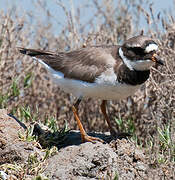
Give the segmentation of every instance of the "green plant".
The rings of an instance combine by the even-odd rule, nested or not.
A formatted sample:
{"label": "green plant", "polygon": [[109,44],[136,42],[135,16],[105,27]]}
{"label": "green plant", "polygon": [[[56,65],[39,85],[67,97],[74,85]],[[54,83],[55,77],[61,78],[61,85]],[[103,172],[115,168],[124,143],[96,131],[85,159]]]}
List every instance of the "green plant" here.
{"label": "green plant", "polygon": [[117,171],[115,174],[115,176],[113,180],[119,180],[119,176]]}
{"label": "green plant", "polygon": [[56,119],[53,117],[49,117],[51,118],[46,118],[45,123],[45,125],[49,127],[51,131],[51,132],[55,132],[59,130],[59,129]]}
{"label": "green plant", "polygon": [[37,113],[32,112],[32,110],[29,106],[25,107],[21,106],[23,107],[19,107],[18,110],[19,113],[18,114],[19,119],[21,119],[21,121],[27,122],[31,121],[29,122],[36,122],[36,121],[38,117],[38,113],[36,112]]}
{"label": "green plant", "polygon": [[35,141],[36,143],[36,138],[33,134],[33,126],[31,126],[27,127],[27,129],[23,132],[21,134],[20,130],[18,133],[18,137],[23,141],[32,142],[30,141]]}
{"label": "green plant", "polygon": [[167,125],[162,128],[158,127],[159,140],[160,144],[160,150],[161,156],[160,160],[164,159],[164,158],[162,158],[162,154],[165,157],[168,155],[170,155],[170,159],[175,162],[175,141],[174,143],[171,137],[172,135],[170,130],[170,126],[169,124]]}
{"label": "green plant", "polygon": [[124,120],[123,118],[119,117],[120,118],[115,118],[115,121],[120,132],[125,132],[131,134],[133,134],[134,136],[135,131],[136,127],[135,129],[135,124],[133,119],[131,118]]}
{"label": "green plant", "polygon": [[30,71],[29,74],[28,72],[24,78],[24,88],[29,88],[31,85],[33,79],[33,75]]}
{"label": "green plant", "polygon": [[11,90],[10,96],[16,97],[19,96],[20,92],[20,90],[18,86],[18,82],[17,79],[15,79],[12,81]]}
{"label": "green plant", "polygon": [[1,108],[6,108],[8,99],[8,94],[6,94],[8,93],[4,94],[0,92],[0,108],[3,109]]}

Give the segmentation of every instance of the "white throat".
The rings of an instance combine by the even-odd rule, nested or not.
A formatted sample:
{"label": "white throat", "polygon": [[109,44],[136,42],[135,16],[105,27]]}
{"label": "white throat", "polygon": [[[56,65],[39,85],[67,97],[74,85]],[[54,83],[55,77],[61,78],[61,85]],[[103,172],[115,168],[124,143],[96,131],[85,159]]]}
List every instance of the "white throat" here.
{"label": "white throat", "polygon": [[124,55],[121,46],[119,49],[119,54],[122,59],[124,63],[129,69],[133,71],[133,70],[142,71],[149,70],[150,68],[154,63],[153,61],[149,59],[145,60],[141,60],[133,61],[130,60],[126,57]]}

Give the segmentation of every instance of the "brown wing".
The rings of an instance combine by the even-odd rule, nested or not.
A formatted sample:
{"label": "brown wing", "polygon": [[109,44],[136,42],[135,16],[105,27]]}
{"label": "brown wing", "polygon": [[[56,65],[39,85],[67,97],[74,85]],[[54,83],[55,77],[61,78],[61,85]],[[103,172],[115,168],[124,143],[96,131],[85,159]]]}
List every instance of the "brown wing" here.
{"label": "brown wing", "polygon": [[89,82],[94,82],[95,79],[104,71],[108,68],[110,67],[114,67],[116,65],[117,59],[118,46],[106,46],[108,47],[102,46],[93,46],[95,47],[91,47],[83,48],[78,50],[67,52],[60,52],[58,53],[48,52],[37,50],[31,49],[19,48],[19,51],[24,54],[43,60],[44,62],[55,70],[63,73],[65,77],[75,79],[81,80]]}

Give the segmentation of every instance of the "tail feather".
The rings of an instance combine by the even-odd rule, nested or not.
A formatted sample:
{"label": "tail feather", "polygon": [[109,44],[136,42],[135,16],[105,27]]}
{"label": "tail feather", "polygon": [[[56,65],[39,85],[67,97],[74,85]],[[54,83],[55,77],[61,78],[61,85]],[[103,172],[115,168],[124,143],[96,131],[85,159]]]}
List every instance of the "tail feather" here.
{"label": "tail feather", "polygon": [[33,57],[43,55],[52,55],[52,53],[47,52],[40,50],[30,49],[19,47],[18,48],[19,52],[23,54],[28,55]]}
{"label": "tail feather", "polygon": [[30,49],[19,47],[18,49],[20,53],[21,53],[25,55],[31,56],[33,59],[38,61],[42,64],[46,65],[46,64],[56,70],[60,69],[60,62],[63,58],[55,53],[50,52],[46,51],[31,49]]}

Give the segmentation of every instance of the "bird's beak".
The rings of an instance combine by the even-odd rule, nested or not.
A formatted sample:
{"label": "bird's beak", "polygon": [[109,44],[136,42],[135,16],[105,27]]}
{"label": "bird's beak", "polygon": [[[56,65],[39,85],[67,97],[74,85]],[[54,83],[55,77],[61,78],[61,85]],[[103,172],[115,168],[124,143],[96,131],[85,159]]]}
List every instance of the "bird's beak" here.
{"label": "bird's beak", "polygon": [[156,53],[154,53],[151,59],[151,60],[157,64],[164,65],[164,63]]}

